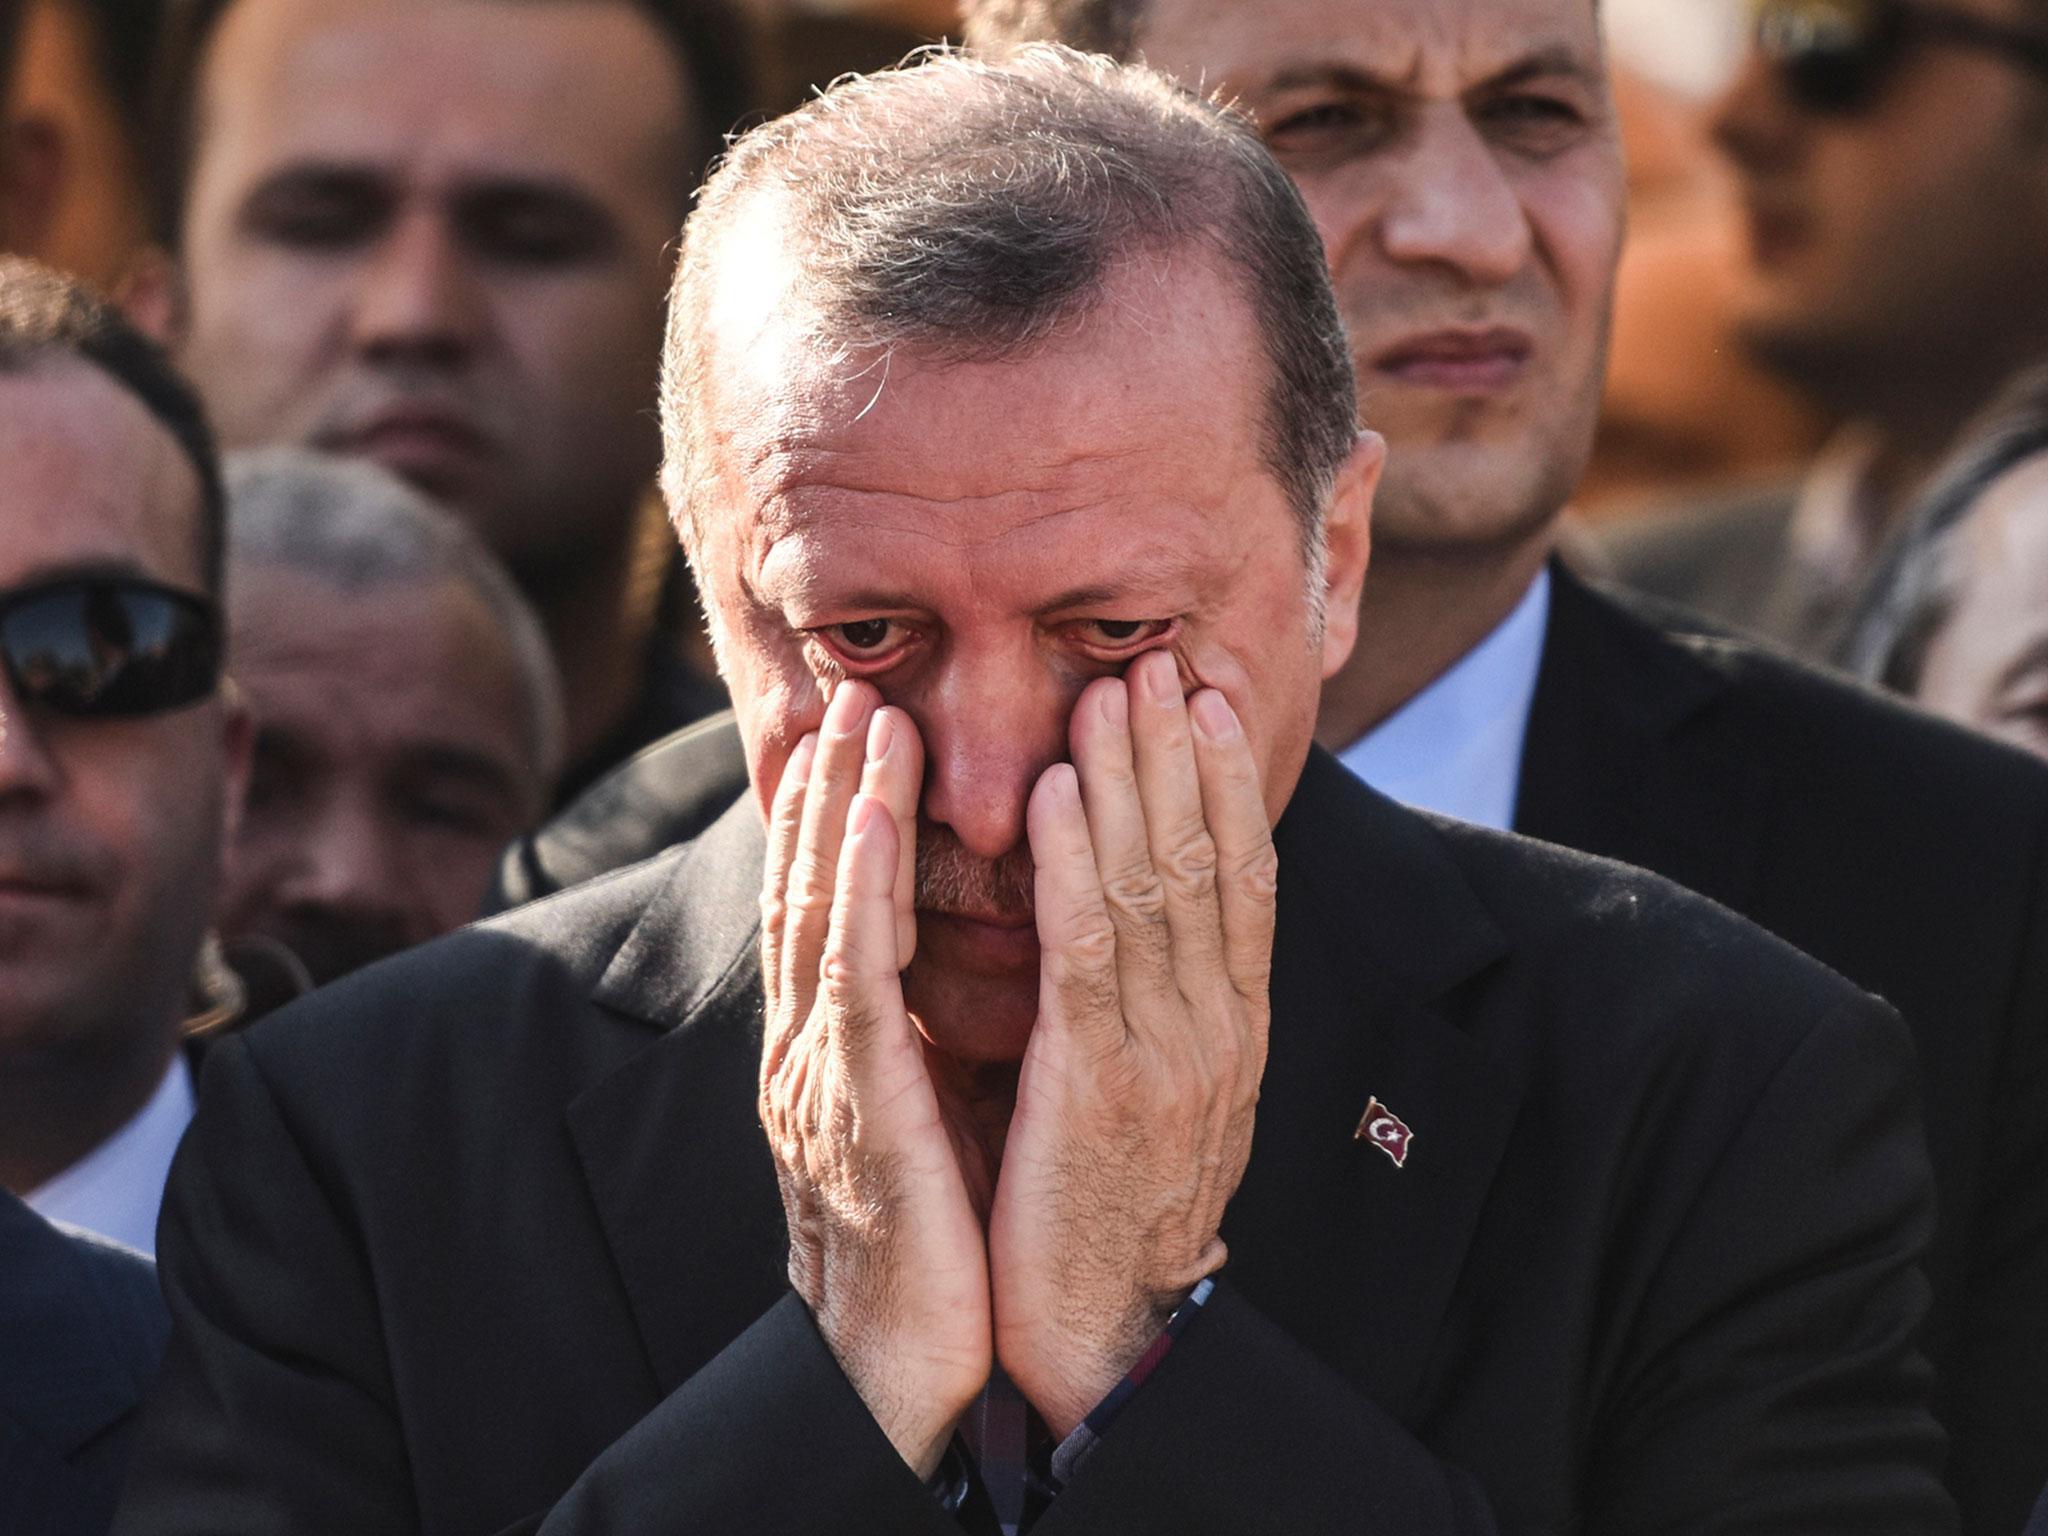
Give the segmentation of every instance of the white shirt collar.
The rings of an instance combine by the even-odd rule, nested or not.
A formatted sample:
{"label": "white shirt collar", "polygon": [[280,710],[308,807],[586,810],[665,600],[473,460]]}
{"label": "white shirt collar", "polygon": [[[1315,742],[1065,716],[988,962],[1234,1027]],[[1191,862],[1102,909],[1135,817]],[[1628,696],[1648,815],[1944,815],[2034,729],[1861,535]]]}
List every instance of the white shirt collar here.
{"label": "white shirt collar", "polygon": [[171,1160],[195,1107],[192,1079],[183,1050],[177,1050],[151,1099],[135,1116],[89,1154],[27,1195],[26,1203],[45,1219],[85,1229],[153,1256],[157,1220]]}
{"label": "white shirt collar", "polygon": [[1402,803],[1503,830],[1511,826],[1518,792],[1522,752],[1542,656],[1550,597],[1550,576],[1545,567],[1507,617],[1451,667],[1360,740],[1338,754],[1343,764],[1374,788]]}

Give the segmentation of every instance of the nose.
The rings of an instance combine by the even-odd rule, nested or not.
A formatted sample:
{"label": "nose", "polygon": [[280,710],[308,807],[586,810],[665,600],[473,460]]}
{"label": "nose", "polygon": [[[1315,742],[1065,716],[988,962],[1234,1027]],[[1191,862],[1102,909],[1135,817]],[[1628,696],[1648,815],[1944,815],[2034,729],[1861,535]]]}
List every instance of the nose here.
{"label": "nose", "polygon": [[59,789],[62,777],[56,760],[4,674],[0,672],[0,804],[15,801],[34,801],[48,798]]}
{"label": "nose", "polygon": [[1753,50],[1710,108],[1708,120],[1712,139],[1741,172],[1756,172],[1783,161],[1789,156],[1805,119],[1778,83],[1766,58]]}
{"label": "nose", "polygon": [[1445,267],[1474,286],[1498,286],[1520,273],[1534,247],[1531,227],[1516,188],[1492,149],[1458,102],[1434,103],[1421,113],[1409,148],[1397,163],[1379,221],[1379,240],[1386,257],[1397,264]]}
{"label": "nose", "polygon": [[335,795],[305,815],[298,828],[292,856],[284,861],[272,898],[277,907],[288,912],[336,914],[395,927],[408,924],[407,873],[395,840],[373,809],[351,796]]}
{"label": "nose", "polygon": [[985,859],[999,858],[1019,845],[1025,836],[1025,811],[1032,788],[1045,768],[1067,756],[1067,721],[1084,679],[1067,684],[1027,658],[961,658],[909,707],[926,747],[926,779],[922,810],[927,818],[950,829],[970,853]]}
{"label": "nose", "polygon": [[486,325],[486,300],[472,259],[443,215],[427,207],[408,211],[391,225],[369,256],[360,279],[352,318],[354,344],[363,355],[375,361],[424,363],[442,367],[457,366],[475,350]]}

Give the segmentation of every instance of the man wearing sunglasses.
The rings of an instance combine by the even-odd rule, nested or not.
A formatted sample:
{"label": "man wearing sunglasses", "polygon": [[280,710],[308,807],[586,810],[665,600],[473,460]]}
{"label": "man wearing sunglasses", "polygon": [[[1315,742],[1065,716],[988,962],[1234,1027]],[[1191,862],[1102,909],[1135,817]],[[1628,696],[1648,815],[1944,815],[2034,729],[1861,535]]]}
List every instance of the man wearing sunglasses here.
{"label": "man wearing sunglasses", "polygon": [[1616,537],[1615,557],[1630,582],[1827,660],[1836,656],[1845,622],[1881,549],[1960,425],[2016,369],[2048,353],[2048,300],[2041,285],[2042,253],[2048,250],[2048,7],[2035,0],[1760,0],[1754,11],[1754,48],[1716,107],[1715,136],[1737,176],[1748,219],[1748,261],[1736,322],[1757,358],[1849,423],[1801,482],[1648,520]]}
{"label": "man wearing sunglasses", "polygon": [[192,1084],[179,1039],[221,868],[224,838],[246,774],[248,726],[219,690],[220,483],[213,451],[194,398],[156,351],[104,307],[44,268],[0,259],[0,1183],[43,1214],[149,1250],[170,1157],[192,1109]]}

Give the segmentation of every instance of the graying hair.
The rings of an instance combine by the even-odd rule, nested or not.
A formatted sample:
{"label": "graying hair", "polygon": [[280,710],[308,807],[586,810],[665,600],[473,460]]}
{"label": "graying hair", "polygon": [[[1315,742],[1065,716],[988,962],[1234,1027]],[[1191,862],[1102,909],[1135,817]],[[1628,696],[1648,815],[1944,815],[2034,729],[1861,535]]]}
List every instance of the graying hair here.
{"label": "graying hair", "polygon": [[293,569],[347,594],[454,581],[474,593],[506,642],[524,706],[524,739],[536,780],[545,796],[561,768],[565,749],[564,702],[558,672],[540,620],[500,562],[467,526],[398,477],[370,462],[296,448],[274,447],[229,454],[226,459],[231,614],[235,568],[251,563]]}
{"label": "graying hair", "polygon": [[1323,511],[1359,432],[1351,360],[1318,233],[1293,184],[1266,152],[1249,122],[1222,104],[1189,95],[1159,73],[1044,43],[992,61],[945,49],[925,50],[894,70],[842,78],[803,108],[740,137],[706,185],[688,225],[673,291],[663,366],[664,490],[687,547],[703,525],[699,496],[711,481],[709,317],[722,245],[758,197],[775,196],[793,276],[790,298],[837,351],[907,347],[950,361],[996,361],[1025,354],[1089,311],[1124,262],[1203,248],[1243,282],[1272,372],[1262,436],[1263,457],[1296,513],[1310,570],[1321,568]]}
{"label": "graying hair", "polygon": [[1932,477],[1928,491],[1881,557],[1848,624],[1837,661],[1860,678],[1908,695],[1916,694],[1930,645],[1950,614],[1964,570],[1960,534],[1974,508],[1996,480],[2027,461],[2048,452],[2048,364],[2020,372],[1958,435],[1954,448]]}

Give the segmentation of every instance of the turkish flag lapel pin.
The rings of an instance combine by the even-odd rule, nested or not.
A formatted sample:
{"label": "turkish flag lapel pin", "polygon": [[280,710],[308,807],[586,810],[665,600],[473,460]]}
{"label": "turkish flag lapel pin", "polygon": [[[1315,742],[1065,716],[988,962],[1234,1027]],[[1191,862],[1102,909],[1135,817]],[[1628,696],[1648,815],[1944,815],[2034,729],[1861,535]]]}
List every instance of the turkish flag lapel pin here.
{"label": "turkish flag lapel pin", "polygon": [[1397,1168],[1405,1167],[1412,1141],[1412,1132],[1407,1124],[1384,1105],[1374,1096],[1369,1102],[1355,1132],[1355,1139],[1370,1142],[1386,1155]]}

